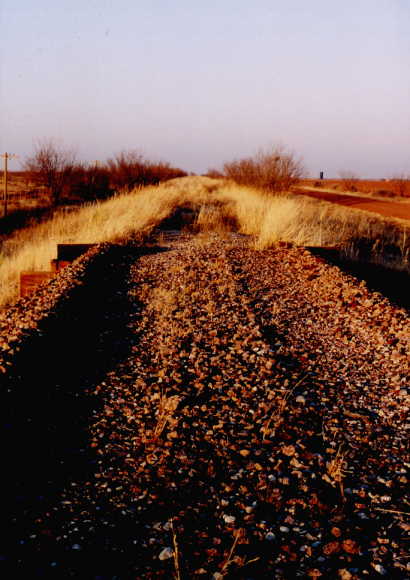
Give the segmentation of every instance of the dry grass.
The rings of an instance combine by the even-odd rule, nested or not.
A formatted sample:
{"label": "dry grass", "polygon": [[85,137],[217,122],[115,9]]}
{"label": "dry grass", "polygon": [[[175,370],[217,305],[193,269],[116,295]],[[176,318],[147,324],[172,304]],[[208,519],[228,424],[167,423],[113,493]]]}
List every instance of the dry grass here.
{"label": "dry grass", "polygon": [[221,233],[235,231],[252,236],[252,242],[257,249],[266,248],[280,241],[307,246],[342,247],[348,257],[379,261],[402,270],[410,270],[410,238],[408,225],[372,214],[309,198],[290,194],[266,195],[257,190],[206,177],[187,177],[169,181],[159,186],[135,190],[129,193],[119,195],[106,201],[92,203],[69,213],[56,214],[51,220],[19,231],[9,237],[1,246],[0,267],[0,306],[15,300],[18,290],[18,279],[21,271],[50,269],[50,260],[55,257],[57,243],[97,243],[105,241],[116,241],[135,236],[145,237],[156,226],[174,213],[177,207],[188,206],[196,210],[196,218],[191,228],[198,233],[216,232]]}
{"label": "dry grass", "polygon": [[364,243],[376,262],[378,254],[382,262],[386,262],[386,249],[391,253],[391,265],[397,268],[408,269],[410,257],[409,225],[399,220],[385,218],[364,211],[347,208],[334,204],[309,198],[285,194],[274,196],[263,196],[256,190],[234,186],[227,186],[222,190],[220,198],[234,204],[234,213],[242,233],[254,236],[256,248],[266,248],[280,240],[306,246],[343,247],[349,257],[355,258]]}
{"label": "dry grass", "polygon": [[[8,191],[7,208],[8,214],[20,211],[29,211],[41,207],[48,207],[50,204],[49,196],[45,188],[40,186],[34,181],[30,179],[30,176],[23,172],[8,172]],[[3,182],[4,177],[2,174],[1,179],[0,208],[0,217],[3,217],[4,211]]]}
{"label": "dry grass", "polygon": [[0,305],[4,305],[14,300],[18,292],[18,280],[20,271],[46,271],[50,269],[50,260],[55,257],[57,243],[95,243],[124,239],[130,236],[147,234],[180,204],[192,201],[200,205],[207,199],[207,188],[215,186],[215,181],[207,178],[183,178],[176,180],[172,180],[160,186],[147,188],[119,195],[103,202],[95,202],[68,213],[61,212],[47,222],[21,230],[12,235],[2,244],[0,260]]}

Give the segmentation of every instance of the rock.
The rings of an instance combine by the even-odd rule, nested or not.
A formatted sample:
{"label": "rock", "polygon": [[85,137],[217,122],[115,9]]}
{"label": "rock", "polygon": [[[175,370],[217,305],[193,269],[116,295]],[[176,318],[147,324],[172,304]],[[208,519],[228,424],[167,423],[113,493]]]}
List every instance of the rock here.
{"label": "rock", "polygon": [[345,568],[338,570],[338,577],[342,580],[352,580],[353,577],[351,573]]}
{"label": "rock", "polygon": [[375,571],[381,575],[385,576],[387,574],[387,570],[380,564],[376,563],[378,564],[372,564],[375,570]]}
{"label": "rock", "polygon": [[290,530],[290,528],[286,526],[280,526],[280,528],[279,528],[281,532],[286,533],[288,533]]}
{"label": "rock", "polygon": [[170,547],[166,547],[160,552],[159,557],[158,555],[159,560],[166,560],[172,558],[174,554],[173,549]]}

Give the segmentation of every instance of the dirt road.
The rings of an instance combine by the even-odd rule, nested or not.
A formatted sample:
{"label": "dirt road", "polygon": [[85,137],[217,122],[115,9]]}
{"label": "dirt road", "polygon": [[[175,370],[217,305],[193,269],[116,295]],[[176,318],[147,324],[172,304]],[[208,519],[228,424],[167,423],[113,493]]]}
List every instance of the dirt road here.
{"label": "dirt road", "polygon": [[354,194],[346,194],[334,193],[328,190],[324,191],[304,186],[293,188],[293,193],[301,194],[338,204],[355,209],[359,209],[379,214],[387,217],[391,217],[400,219],[410,221],[410,203],[404,202],[386,201],[376,200],[370,197],[366,197]]}
{"label": "dirt road", "polygon": [[[303,249],[281,247],[255,253],[241,238],[215,239],[180,237],[165,239],[150,248],[106,247],[102,255],[93,251],[55,283],[31,299],[25,299],[0,320],[3,339],[3,422],[9,460],[6,479],[14,480],[4,501],[11,510],[1,564],[21,576],[109,578],[318,578],[407,577],[404,547],[407,478],[404,464],[408,427],[406,423],[410,324],[406,313]],[[60,298],[51,300],[52,310],[46,316],[42,308],[64,283]],[[70,286],[70,275],[79,282]]]}

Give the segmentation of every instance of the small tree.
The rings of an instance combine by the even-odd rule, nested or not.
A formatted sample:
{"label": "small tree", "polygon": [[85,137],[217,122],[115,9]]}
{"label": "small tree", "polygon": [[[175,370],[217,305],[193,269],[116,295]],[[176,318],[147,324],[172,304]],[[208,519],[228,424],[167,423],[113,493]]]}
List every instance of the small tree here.
{"label": "small tree", "polygon": [[36,144],[34,155],[26,160],[23,165],[24,169],[29,172],[48,188],[53,205],[57,205],[60,201],[64,190],[69,183],[75,164],[75,152],[58,147],[52,139],[40,141]]}

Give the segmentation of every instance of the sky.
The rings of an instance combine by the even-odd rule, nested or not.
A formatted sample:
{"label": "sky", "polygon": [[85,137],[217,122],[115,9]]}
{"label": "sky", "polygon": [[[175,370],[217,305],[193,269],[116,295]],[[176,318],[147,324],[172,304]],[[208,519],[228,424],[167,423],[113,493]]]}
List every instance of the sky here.
{"label": "sky", "polygon": [[311,178],[323,170],[326,177],[336,177],[340,171],[349,171],[361,177],[386,178],[410,172],[410,0],[58,0],[0,0],[0,78],[0,149],[20,156],[9,167],[16,170],[40,140],[54,139],[60,146],[76,150],[78,158],[85,161],[104,160],[123,150],[137,150],[148,158],[167,161],[186,170],[199,173],[222,167],[223,163],[280,144],[301,158]]}

